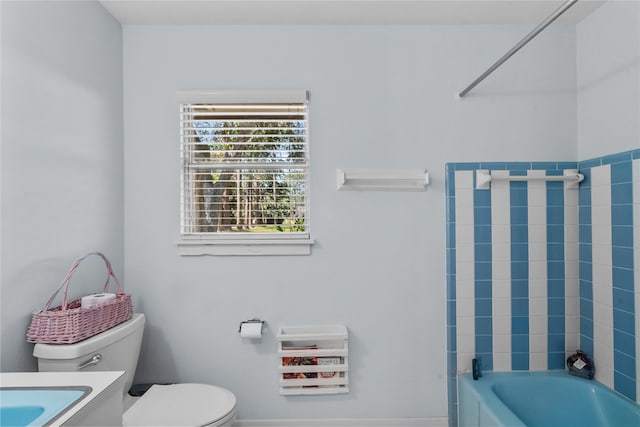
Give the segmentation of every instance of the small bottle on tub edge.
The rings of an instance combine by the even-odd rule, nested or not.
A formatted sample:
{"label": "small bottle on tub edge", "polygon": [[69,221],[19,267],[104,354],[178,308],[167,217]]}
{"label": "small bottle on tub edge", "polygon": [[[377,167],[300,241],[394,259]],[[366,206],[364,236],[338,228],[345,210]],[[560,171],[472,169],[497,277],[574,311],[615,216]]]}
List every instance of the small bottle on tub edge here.
{"label": "small bottle on tub edge", "polygon": [[590,380],[594,378],[595,371],[595,367],[593,363],[582,350],[578,349],[575,354],[572,355],[567,358],[567,366],[569,374],[585,378]]}

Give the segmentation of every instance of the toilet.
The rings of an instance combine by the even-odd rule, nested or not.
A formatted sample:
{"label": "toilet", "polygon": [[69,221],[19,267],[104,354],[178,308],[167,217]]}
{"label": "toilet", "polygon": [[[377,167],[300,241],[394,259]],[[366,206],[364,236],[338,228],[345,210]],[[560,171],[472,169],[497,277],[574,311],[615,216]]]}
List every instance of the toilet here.
{"label": "toilet", "polygon": [[141,397],[135,398],[130,396],[128,392],[132,384],[140,351],[145,321],[144,314],[134,313],[131,319],[97,335],[80,342],[72,344],[35,344],[33,354],[38,360],[38,367],[40,372],[97,371],[125,371],[123,398],[123,426],[231,426],[236,418],[236,398],[233,393],[223,388],[212,385],[189,383],[151,386]]}

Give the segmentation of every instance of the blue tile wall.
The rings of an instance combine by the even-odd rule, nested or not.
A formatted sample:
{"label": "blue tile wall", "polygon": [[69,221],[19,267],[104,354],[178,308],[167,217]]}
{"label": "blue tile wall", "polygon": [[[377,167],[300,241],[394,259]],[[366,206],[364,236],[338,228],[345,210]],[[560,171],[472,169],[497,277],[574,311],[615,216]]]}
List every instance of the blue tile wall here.
{"label": "blue tile wall", "polygon": [[445,190],[447,199],[446,208],[446,252],[447,274],[446,278],[447,286],[447,374],[448,400],[448,420],[451,427],[458,425],[457,399],[457,364],[456,353],[457,349],[456,330],[456,281],[455,264],[456,260],[455,237],[455,168],[447,165],[445,169],[446,176],[445,183]]}
{"label": "blue tile wall", "polygon": [[[598,372],[595,378],[633,400],[638,400],[638,375],[639,359],[636,328],[640,307],[636,307],[637,295],[640,291],[640,283],[636,283],[640,266],[636,265],[638,243],[634,241],[639,225],[637,201],[634,215],[634,186],[640,185],[634,178],[633,169],[638,167],[639,149],[579,162],[579,170],[590,178],[581,186],[579,216],[581,246],[579,256],[581,285],[580,290],[581,309],[580,346],[594,356]],[[600,254],[595,254],[594,243],[596,228],[603,223],[601,218],[595,219],[592,211],[599,198],[593,196],[594,188],[598,183],[593,180],[598,168],[600,177],[604,176],[605,192],[610,198],[608,229],[610,230],[610,244],[602,248],[611,261],[607,275],[610,279],[611,305],[610,314],[603,311],[594,300],[597,294],[594,290],[594,270]],[[600,332],[602,336],[609,335],[606,340],[598,336],[598,316],[613,317],[613,330]]]}
{"label": "blue tile wall", "polygon": [[[640,149],[577,162],[504,162],[450,163],[446,165],[447,228],[447,351],[449,398],[449,425],[457,426],[456,374],[471,369],[463,352],[469,352],[470,342],[463,339],[469,328],[473,330],[473,356],[480,358],[484,370],[564,369],[566,357],[575,334],[567,320],[572,315],[576,318],[577,344],[590,355],[595,355],[596,366],[611,371],[601,376],[602,382],[633,400],[639,399],[640,349],[636,337],[640,307],[636,307],[640,290],[638,255],[638,203],[633,197],[638,185]],[[512,175],[526,175],[528,171],[544,171],[544,175],[561,175],[563,169],[577,169],[584,175],[584,180],[572,196],[561,183],[549,181],[544,186],[544,206],[536,211],[537,202],[531,202],[531,192],[528,182],[509,182],[508,187],[508,226],[502,227],[493,222],[492,190],[473,190],[473,247],[471,264],[456,258],[457,250],[465,250],[464,231],[456,221],[456,204],[462,196],[456,193],[456,175],[468,181],[469,175],[480,169],[499,171]],[[612,328],[607,339],[600,339],[603,304],[598,302],[602,291],[594,292],[594,274],[601,278],[603,268],[610,268],[610,291]],[[495,345],[503,325],[496,322],[495,304],[509,304],[510,321],[507,327],[511,351],[506,360]],[[493,240],[498,233],[508,233],[506,260]],[[610,247],[603,247],[602,242],[609,242],[600,227],[602,212],[610,219]],[[496,275],[496,265],[509,262],[510,278],[506,281]],[[567,271],[576,270],[576,292],[568,295]],[[538,219],[532,213],[544,215],[545,236],[539,237]],[[539,338],[541,323],[543,327],[545,361],[540,359]],[[569,242],[573,235],[565,222],[573,213],[576,243]],[[602,191],[610,196],[610,207],[602,208]],[[600,259],[603,252],[612,258],[609,267]],[[606,168],[610,169],[605,181],[610,188],[603,187],[601,178]],[[458,306],[471,308],[472,314],[456,311]],[[545,249],[540,256],[540,242],[529,239],[542,239]],[[473,304],[463,304],[470,291]],[[458,271],[468,264],[473,265],[472,271]],[[465,283],[472,276],[472,288]],[[598,281],[595,285],[599,290],[603,284]],[[545,288],[540,288],[540,277]],[[465,197],[472,193],[464,190]],[[575,310],[570,308],[575,300]]]}

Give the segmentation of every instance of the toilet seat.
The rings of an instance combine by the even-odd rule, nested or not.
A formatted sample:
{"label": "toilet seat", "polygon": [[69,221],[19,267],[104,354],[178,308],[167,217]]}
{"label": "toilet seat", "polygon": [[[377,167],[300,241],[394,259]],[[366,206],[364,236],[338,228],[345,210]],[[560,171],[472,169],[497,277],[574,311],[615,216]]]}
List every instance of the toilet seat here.
{"label": "toilet seat", "polygon": [[135,404],[123,414],[123,426],[188,426],[197,427],[211,425],[221,425],[235,417],[236,398],[230,391],[216,386],[190,383],[191,384],[153,385]]}

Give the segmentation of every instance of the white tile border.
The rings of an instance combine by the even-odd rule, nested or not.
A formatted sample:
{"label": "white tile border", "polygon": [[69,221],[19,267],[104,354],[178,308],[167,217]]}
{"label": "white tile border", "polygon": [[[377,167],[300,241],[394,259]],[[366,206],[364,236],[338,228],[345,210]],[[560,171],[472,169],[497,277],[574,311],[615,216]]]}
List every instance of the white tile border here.
{"label": "white tile border", "polygon": [[564,291],[565,307],[565,357],[575,352],[579,347],[579,324],[580,320],[579,311],[579,240],[578,236],[579,232],[578,219],[578,191],[574,189],[564,189],[564,248],[565,270],[565,287]]}
{"label": "white tile border", "polygon": [[475,321],[474,317],[475,307],[474,291],[475,265],[474,239],[473,192],[473,171],[455,171],[455,220],[456,224],[455,233],[456,237],[455,242],[456,248],[461,247],[462,251],[456,253],[456,348],[457,372],[463,372],[471,369],[471,360],[475,355]]}
{"label": "white tile border", "polygon": [[[545,181],[529,181],[527,185],[528,194],[528,214],[529,286],[529,316],[531,320],[529,339],[530,364],[528,368],[532,371],[539,371],[548,369],[548,302],[547,279],[548,275],[547,268],[547,223],[546,218],[547,196],[547,186]],[[527,176],[545,176],[547,171],[541,170],[529,170]],[[537,211],[535,207],[544,207],[544,215]],[[540,319],[536,327],[532,320],[536,318]]]}
{"label": "white tile border", "polygon": [[612,284],[612,269],[611,254],[612,250],[611,231],[611,173],[610,164],[591,168],[592,190],[592,244],[593,256],[592,269],[593,303],[593,359],[598,361],[598,367],[596,371],[596,380],[610,388],[614,389],[613,372],[613,307]]}
{"label": "white tile border", "polygon": [[[495,181],[491,187],[492,270],[492,317],[493,371],[508,371],[512,369],[511,360],[511,267],[510,244],[511,240],[510,223],[510,186],[508,181]],[[493,176],[509,176],[509,171],[492,171]]]}

